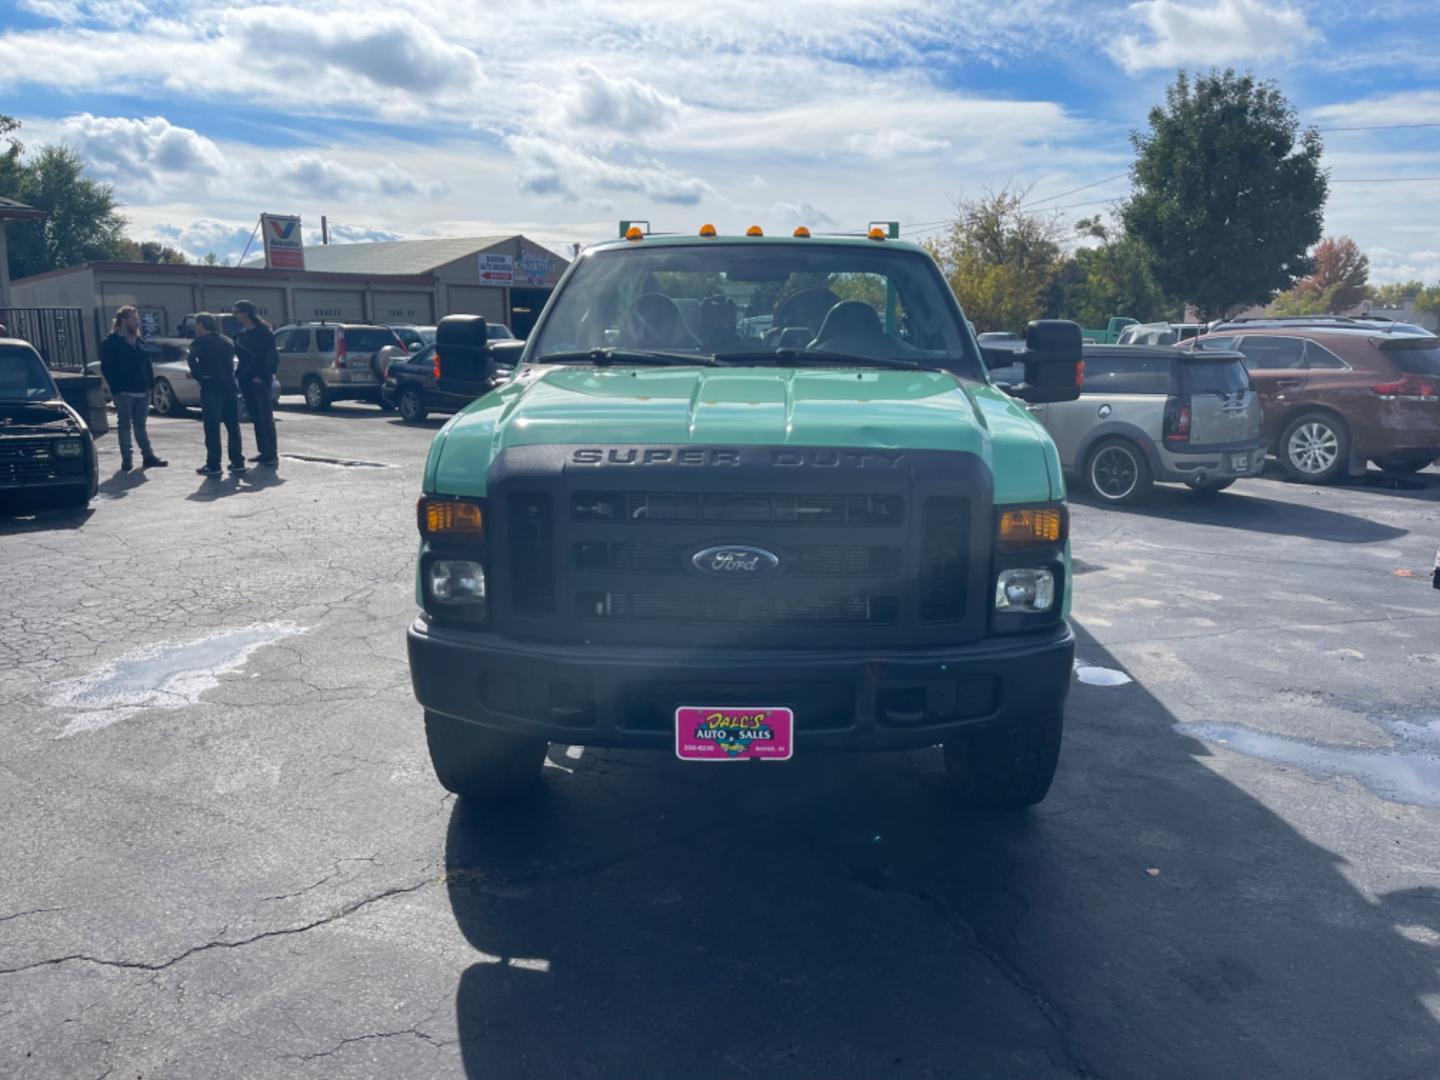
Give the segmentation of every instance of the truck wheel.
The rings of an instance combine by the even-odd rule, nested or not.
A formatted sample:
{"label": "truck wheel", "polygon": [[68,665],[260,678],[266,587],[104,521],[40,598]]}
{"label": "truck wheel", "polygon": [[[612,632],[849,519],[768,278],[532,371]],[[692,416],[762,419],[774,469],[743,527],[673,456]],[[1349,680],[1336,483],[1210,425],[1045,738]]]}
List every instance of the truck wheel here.
{"label": "truck wheel", "polygon": [[1093,449],[1086,462],[1084,477],[1087,486],[1104,502],[1114,505],[1129,505],[1145,500],[1153,486],[1153,475],[1144,454],[1136,444],[1126,438],[1110,438],[1102,441]]}
{"label": "truck wheel", "polygon": [[315,376],[309,376],[304,381],[302,388],[306,409],[316,412],[327,410],[331,404],[329,394],[322,380]]}
{"label": "truck wheel", "polygon": [[1063,723],[1062,715],[1056,714],[1019,726],[995,730],[978,729],[947,741],[943,746],[946,786],[953,800],[965,807],[981,809],[1016,810],[1041,802],[1048,791],[1057,768]]}
{"label": "truck wheel", "polygon": [[1332,414],[1321,412],[1309,412],[1301,415],[1288,424],[1280,438],[1279,457],[1282,465],[1291,479],[1314,484],[1330,483],[1340,479],[1348,469],[1350,453],[1350,434],[1344,422]]}
{"label": "truck wheel", "polygon": [[444,788],[462,797],[479,801],[497,801],[521,795],[535,784],[541,773],[548,744],[545,740],[507,734],[427,711],[425,717],[427,742],[435,774]]}
{"label": "truck wheel", "polygon": [[401,391],[398,400],[398,410],[402,420],[408,423],[421,423],[427,418],[428,412],[424,405],[419,393],[413,388],[406,388]]}

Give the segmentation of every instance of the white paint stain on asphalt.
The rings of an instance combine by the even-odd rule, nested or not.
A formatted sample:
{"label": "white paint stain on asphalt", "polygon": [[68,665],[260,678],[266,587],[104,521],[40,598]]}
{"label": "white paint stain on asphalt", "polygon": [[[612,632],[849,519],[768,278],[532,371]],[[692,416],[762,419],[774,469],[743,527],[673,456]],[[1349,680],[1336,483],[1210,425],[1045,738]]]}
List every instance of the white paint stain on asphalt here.
{"label": "white paint stain on asphalt", "polygon": [[287,623],[267,623],[229,630],[188,642],[165,642],[146,646],[106,663],[93,673],[60,685],[47,704],[69,713],[68,722],[57,739],[102,729],[151,709],[174,710],[197,704],[204,694],[219,684],[219,676],[242,668],[256,650],[290,636],[303,633],[305,628]]}
{"label": "white paint stain on asphalt", "polygon": [[1128,675],[1121,671],[1097,666],[1083,665],[1077,663],[1075,669],[1076,676],[1081,683],[1094,686],[1113,687],[1129,684],[1133,681]]}
{"label": "white paint stain on asphalt", "polygon": [[1196,723],[1175,725],[1176,731],[1273,764],[1295,767],[1316,776],[1351,778],[1379,797],[1394,802],[1424,806],[1440,806],[1440,717],[1417,721],[1380,717],[1370,719],[1394,740],[1390,748],[1322,744],[1234,725]]}

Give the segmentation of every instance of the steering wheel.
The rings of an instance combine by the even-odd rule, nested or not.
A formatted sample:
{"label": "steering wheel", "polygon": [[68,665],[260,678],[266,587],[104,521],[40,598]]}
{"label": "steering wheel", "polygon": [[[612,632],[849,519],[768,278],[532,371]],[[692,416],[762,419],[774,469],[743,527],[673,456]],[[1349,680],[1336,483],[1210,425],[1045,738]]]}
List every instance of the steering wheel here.
{"label": "steering wheel", "polygon": [[775,314],[772,328],[785,328],[795,326],[805,326],[812,329],[818,328],[825,316],[839,301],[839,297],[827,287],[807,286],[792,293],[783,300]]}

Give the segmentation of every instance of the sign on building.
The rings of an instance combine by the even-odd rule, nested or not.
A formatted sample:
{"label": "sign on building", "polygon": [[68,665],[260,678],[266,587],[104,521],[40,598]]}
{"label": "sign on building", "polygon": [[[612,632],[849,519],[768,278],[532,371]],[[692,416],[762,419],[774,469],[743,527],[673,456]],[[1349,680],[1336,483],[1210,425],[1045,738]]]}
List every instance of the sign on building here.
{"label": "sign on building", "polygon": [[495,286],[507,286],[513,283],[514,267],[512,255],[504,254],[482,253],[479,256],[479,276],[482,283]]}
{"label": "sign on building", "polygon": [[301,217],[261,214],[261,228],[264,238],[265,267],[269,269],[305,269]]}

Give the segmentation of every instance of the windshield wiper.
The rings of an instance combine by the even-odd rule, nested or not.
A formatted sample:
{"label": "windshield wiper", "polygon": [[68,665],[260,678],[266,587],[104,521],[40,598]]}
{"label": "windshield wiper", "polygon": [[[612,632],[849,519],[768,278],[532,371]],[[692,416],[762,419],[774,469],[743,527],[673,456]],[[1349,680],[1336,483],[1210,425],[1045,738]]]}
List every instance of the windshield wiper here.
{"label": "windshield wiper", "polygon": [[898,358],[873,357],[823,350],[785,348],[772,351],[763,351],[716,354],[715,360],[726,363],[763,361],[838,364],[848,364],[861,367],[870,366],[909,370],[934,370],[930,366]]}
{"label": "windshield wiper", "polygon": [[588,362],[600,367],[631,364],[651,364],[665,366],[717,366],[715,359],[706,355],[608,347],[547,354],[531,359],[531,364],[552,363],[573,363]]}

